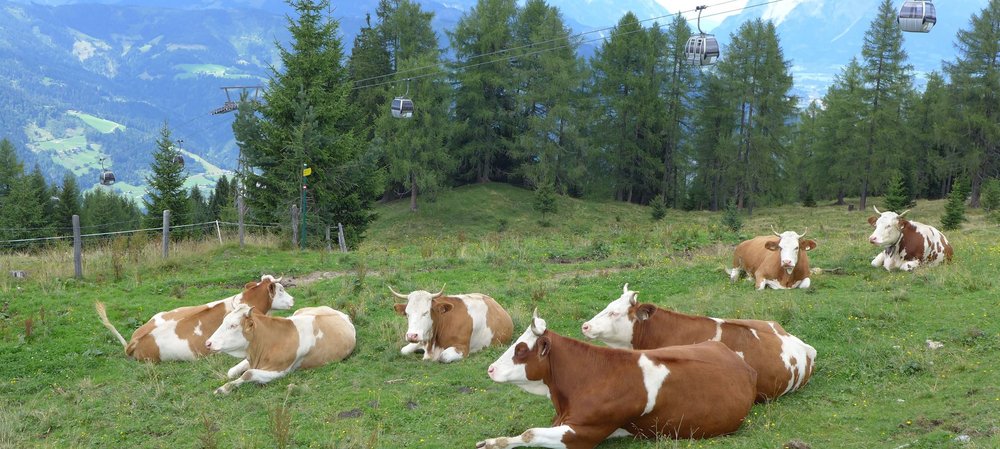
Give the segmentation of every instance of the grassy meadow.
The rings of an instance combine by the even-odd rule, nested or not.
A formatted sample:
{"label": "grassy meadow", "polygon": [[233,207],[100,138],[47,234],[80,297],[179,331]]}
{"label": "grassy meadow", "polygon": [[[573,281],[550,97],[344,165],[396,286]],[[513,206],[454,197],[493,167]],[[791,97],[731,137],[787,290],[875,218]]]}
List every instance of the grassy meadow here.
{"label": "grassy meadow", "polygon": [[[83,280],[73,280],[71,252],[61,247],[41,254],[0,256],[0,448],[473,448],[477,441],[549,425],[554,413],[550,400],[489,379],[484,371],[506,348],[491,348],[449,366],[399,354],[406,320],[394,314],[388,284],[401,291],[447,287],[449,293],[478,291],[492,295],[511,312],[519,336],[536,306],[554,332],[583,339],[578,326],[620,295],[623,283],[640,292],[640,299],[684,312],[727,318],[773,319],[818,350],[814,376],[805,388],[767,404],[755,405],[741,429],[733,435],[705,440],[611,440],[600,448],[986,448],[1000,447],[1000,295],[1000,229],[973,210],[962,230],[948,233],[956,253],[954,264],[893,274],[868,265],[877,250],[867,243],[869,212],[849,212],[842,206],[757,208],[738,235],[722,230],[720,213],[669,211],[664,221],[652,222],[648,207],[562,198],[549,226],[541,226],[528,191],[501,184],[468,186],[443,193],[413,214],[406,200],[378,207],[380,216],[362,247],[348,254],[293,250],[283,237],[256,236],[241,250],[230,235],[224,246],[213,240],[176,243],[168,260],[161,260],[157,240],[121,239],[86,253]],[[124,358],[122,347],[98,321],[92,303],[105,302],[110,319],[126,337],[158,311],[221,299],[265,273],[283,276],[297,306],[329,305],[351,315],[359,333],[357,351],[343,362],[295,373],[264,386],[247,384],[225,397],[211,394],[237,359],[220,354],[192,363],[145,364]],[[807,233],[819,246],[809,254],[812,266],[821,268],[808,290],[756,292],[748,281],[731,284],[726,274],[736,242],[753,235],[770,233],[770,227]],[[909,218],[938,226],[945,202],[919,201]],[[27,270],[28,279],[12,279],[7,270]],[[928,349],[927,339],[944,344],[940,349]]]}

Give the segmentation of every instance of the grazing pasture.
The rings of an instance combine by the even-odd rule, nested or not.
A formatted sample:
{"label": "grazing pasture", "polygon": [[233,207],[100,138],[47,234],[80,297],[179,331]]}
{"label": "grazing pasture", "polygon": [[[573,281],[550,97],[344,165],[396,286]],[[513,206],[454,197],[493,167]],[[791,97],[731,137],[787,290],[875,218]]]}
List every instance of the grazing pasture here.
{"label": "grazing pasture", "polygon": [[[868,264],[878,250],[868,243],[870,212],[848,212],[845,206],[757,208],[738,235],[721,229],[721,213],[669,211],[664,221],[652,222],[648,207],[560,198],[549,228],[540,226],[528,191],[493,183],[444,192],[413,215],[405,202],[384,205],[363,246],[348,254],[292,250],[284,237],[258,238],[242,250],[234,243],[180,242],[163,261],[156,245],[114,244],[86,254],[84,280],[74,280],[68,247],[33,255],[0,256],[0,448],[126,447],[131,448],[472,448],[478,441],[551,424],[553,408],[549,400],[488,379],[486,369],[507,347],[491,347],[453,364],[434,363],[399,354],[406,322],[393,311],[394,298],[387,288],[482,292],[495,298],[512,315],[515,330],[524,330],[535,306],[555,332],[582,340],[580,325],[621,294],[623,283],[640,292],[639,299],[690,314],[775,320],[818,351],[813,377],[804,388],[772,402],[755,405],[738,433],[706,440],[640,441],[625,438],[605,442],[600,448],[840,448],[1000,448],[1000,230],[973,210],[962,230],[947,234],[955,250],[954,264],[890,273]],[[298,307],[327,305],[351,315],[357,330],[356,352],[341,362],[293,373],[264,386],[247,385],[222,398],[212,394],[236,359],[219,353],[195,362],[149,364],[128,360],[94,313],[93,301],[104,301],[111,320],[127,335],[158,311],[225,298],[262,273],[280,275]],[[808,255],[815,269],[809,289],[755,291],[751,282],[730,283],[727,273],[735,244],[754,235],[769,235],[771,224],[779,231],[804,231],[820,245]],[[944,203],[920,201],[908,216],[938,226]],[[8,277],[10,269],[27,270],[27,280]],[[944,345],[930,350],[928,340]]]}

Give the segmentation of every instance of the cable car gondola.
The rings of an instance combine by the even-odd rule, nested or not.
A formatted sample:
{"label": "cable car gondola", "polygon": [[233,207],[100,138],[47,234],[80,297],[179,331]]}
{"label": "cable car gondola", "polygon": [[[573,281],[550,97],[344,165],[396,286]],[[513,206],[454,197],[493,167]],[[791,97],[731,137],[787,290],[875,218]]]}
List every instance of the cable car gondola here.
{"label": "cable car gondola", "polygon": [[906,32],[919,32],[926,33],[930,31],[936,23],[936,9],[931,0],[907,0],[902,5],[898,15],[897,22],[902,30]]}
{"label": "cable car gondola", "polygon": [[173,162],[179,165],[183,168],[185,164],[185,159],[179,154],[178,154],[173,158]]}
{"label": "cable car gondola", "polygon": [[689,64],[701,66],[712,65],[716,63],[720,55],[720,48],[717,39],[711,34],[704,33],[700,27],[700,21],[701,11],[707,7],[703,5],[696,7],[698,14],[698,22],[697,22],[699,34],[693,36],[689,38],[685,46],[685,55],[686,59]]}
{"label": "cable car gondola", "polygon": [[101,166],[102,171],[99,176],[99,181],[102,185],[109,186],[115,183],[115,176],[113,172],[109,169],[104,167],[104,157],[100,158]]}
{"label": "cable car gondola", "polygon": [[396,97],[392,100],[391,107],[392,116],[396,118],[410,118],[413,116],[414,106],[412,100],[407,97],[409,85],[409,79],[407,79],[407,84],[406,93],[402,96]]}

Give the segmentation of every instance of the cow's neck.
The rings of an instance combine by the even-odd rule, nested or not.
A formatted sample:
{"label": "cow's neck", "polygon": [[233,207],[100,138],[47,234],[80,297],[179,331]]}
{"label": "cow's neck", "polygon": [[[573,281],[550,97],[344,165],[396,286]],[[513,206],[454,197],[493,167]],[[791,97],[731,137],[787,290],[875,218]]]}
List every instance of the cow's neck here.
{"label": "cow's neck", "polygon": [[895,242],[885,248],[884,251],[887,256],[892,256],[899,251],[899,248],[904,236],[906,229],[901,229],[899,237]]}
{"label": "cow's neck", "polygon": [[632,343],[633,349],[651,349],[664,346],[669,346],[691,344],[711,339],[715,332],[716,322],[710,318],[694,316],[659,308],[648,319],[642,320],[640,325],[635,327],[635,333]]}
{"label": "cow's neck", "polygon": [[252,314],[245,319],[254,320],[254,330],[252,338],[248,337],[247,358],[252,368],[268,365],[276,358],[285,358],[296,353],[299,344],[298,333],[293,322],[288,319],[268,316],[263,314]]}

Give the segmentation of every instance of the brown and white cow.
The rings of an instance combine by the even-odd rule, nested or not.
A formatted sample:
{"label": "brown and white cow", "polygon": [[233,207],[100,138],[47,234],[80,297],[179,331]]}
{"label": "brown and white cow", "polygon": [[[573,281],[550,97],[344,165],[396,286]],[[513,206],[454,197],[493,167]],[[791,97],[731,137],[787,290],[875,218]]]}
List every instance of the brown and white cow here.
{"label": "brown and white cow", "polygon": [[309,369],[344,359],[353,352],[356,344],[356,332],[350,318],[344,313],[325,306],[300,308],[290,318],[274,317],[252,312],[252,307],[242,304],[225,316],[222,324],[205,342],[206,349],[225,353],[245,359],[227,371],[227,376],[232,380],[215,390],[215,394],[226,394],[247,381],[265,384],[298,369]]}
{"label": "brown and white cow", "polygon": [[731,281],[735,282],[745,273],[753,276],[757,290],[763,290],[766,286],[774,289],[807,288],[811,285],[809,262],[807,252],[817,247],[815,240],[803,240],[805,233],[800,235],[791,230],[779,234],[772,228],[773,236],[759,236],[742,242],[736,247],[733,258],[733,267],[729,272]]}
{"label": "brown and white cow", "polygon": [[881,212],[873,205],[874,210],[879,216],[868,217],[868,223],[875,228],[869,239],[869,243],[884,248],[871,262],[872,267],[883,267],[889,271],[896,269],[911,271],[922,263],[932,267],[943,261],[952,261],[953,250],[946,237],[935,227],[902,218],[909,210],[899,214],[891,211]]}
{"label": "brown and white cow", "polygon": [[407,317],[408,325],[405,337],[409,343],[401,349],[401,353],[408,354],[423,350],[423,358],[446,363],[459,360],[492,344],[506,344],[511,340],[513,332],[513,323],[509,314],[492,297],[479,293],[474,293],[445,296],[443,288],[438,294],[420,290],[404,295],[389,287],[392,294],[398,298],[407,300],[407,304],[394,304],[394,310],[399,314]]}
{"label": "brown and white cow", "polygon": [[805,385],[810,379],[814,365],[816,350],[798,338],[786,332],[781,325],[773,321],[726,319],[689,315],[657,307],[653,304],[637,302],[638,292],[631,291],[625,283],[621,297],[613,301],[602,311],[581,326],[583,334],[589,338],[599,340],[612,347],[630,349],[650,349],[662,347],[692,344],[707,341],[719,341],[743,357],[746,362],[757,371],[757,402],[763,402],[791,392]]}
{"label": "brown and white cow", "polygon": [[628,436],[643,437],[702,438],[731,433],[739,428],[754,403],[756,372],[744,360],[722,343],[712,341],[689,345],[638,351],[596,346],[556,334],[536,314],[527,330],[507,351],[488,368],[488,374],[495,382],[512,383],[534,393],[540,393],[539,384],[544,386],[555,408],[555,417],[551,427],[528,429],[519,436],[488,439],[477,443],[477,448],[492,449],[526,446],[582,449],[593,448],[607,438]]}
{"label": "brown and white cow", "polygon": [[209,353],[205,348],[205,341],[220,325],[225,315],[241,304],[248,304],[262,313],[267,313],[272,309],[290,309],[294,304],[294,298],[286,292],[279,280],[269,275],[262,275],[260,282],[250,282],[246,284],[242,293],[220,300],[201,305],[183,307],[155,314],[150,320],[136,330],[128,343],[108,319],[104,305],[100,302],[95,303],[95,307],[102,322],[122,344],[127,355],[141,361],[190,361]]}

